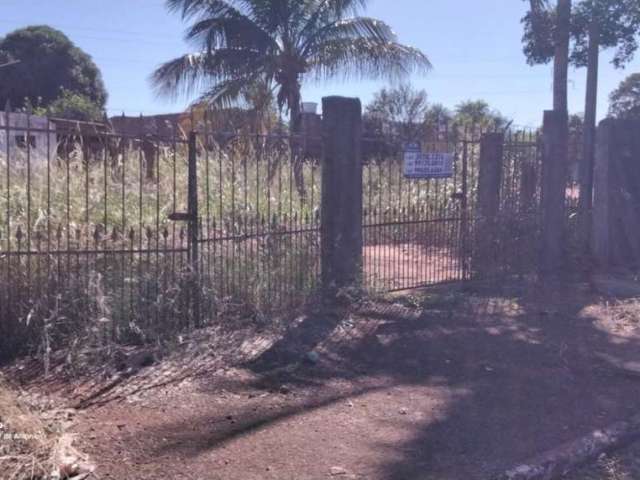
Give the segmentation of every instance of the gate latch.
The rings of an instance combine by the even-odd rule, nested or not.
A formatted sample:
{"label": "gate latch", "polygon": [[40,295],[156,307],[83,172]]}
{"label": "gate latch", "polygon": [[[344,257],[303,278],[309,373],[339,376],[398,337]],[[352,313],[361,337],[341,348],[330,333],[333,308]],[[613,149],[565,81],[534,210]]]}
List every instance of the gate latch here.
{"label": "gate latch", "polygon": [[189,213],[179,212],[174,212],[169,215],[169,220],[174,221],[181,221],[188,222],[193,220],[193,215]]}

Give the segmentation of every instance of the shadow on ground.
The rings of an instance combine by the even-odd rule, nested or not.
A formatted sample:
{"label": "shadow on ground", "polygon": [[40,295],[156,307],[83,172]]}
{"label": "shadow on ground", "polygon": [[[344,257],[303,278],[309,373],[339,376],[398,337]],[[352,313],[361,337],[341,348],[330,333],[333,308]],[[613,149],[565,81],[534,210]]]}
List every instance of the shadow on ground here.
{"label": "shadow on ground", "polygon": [[[597,359],[597,352],[637,360],[640,356],[639,336],[619,336],[601,327],[601,318],[589,314],[585,307],[602,300],[585,284],[552,283],[517,294],[489,292],[471,294],[447,293],[424,297],[418,309],[390,303],[370,305],[346,317],[313,316],[298,324],[263,354],[245,365],[245,376],[199,377],[194,395],[178,397],[183,404],[166,401],[167,407],[153,419],[141,415],[130,418],[137,426],[125,435],[113,435],[118,447],[101,445],[106,471],[122,475],[128,467],[114,452],[136,447],[132,460],[139,478],[146,478],[144,471],[162,471],[176,479],[209,474],[207,478],[324,479],[336,464],[350,478],[419,480],[426,479],[483,479],[554,447],[638,412],[635,399],[640,397],[640,379],[628,376]],[[313,349],[321,359],[315,364],[304,355]],[[109,415],[129,415],[116,408]]]}

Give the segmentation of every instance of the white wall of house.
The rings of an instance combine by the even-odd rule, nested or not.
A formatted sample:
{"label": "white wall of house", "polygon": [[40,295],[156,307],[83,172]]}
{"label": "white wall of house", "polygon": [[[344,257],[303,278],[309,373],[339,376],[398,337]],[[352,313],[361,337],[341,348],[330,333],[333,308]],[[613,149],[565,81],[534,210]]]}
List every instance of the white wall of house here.
{"label": "white wall of house", "polygon": [[0,157],[6,157],[8,149],[11,162],[26,162],[27,156],[27,136],[30,144],[29,153],[31,165],[46,164],[48,157],[53,161],[56,157],[57,149],[57,140],[55,124],[48,122],[47,118],[21,113],[12,113],[0,112]]}

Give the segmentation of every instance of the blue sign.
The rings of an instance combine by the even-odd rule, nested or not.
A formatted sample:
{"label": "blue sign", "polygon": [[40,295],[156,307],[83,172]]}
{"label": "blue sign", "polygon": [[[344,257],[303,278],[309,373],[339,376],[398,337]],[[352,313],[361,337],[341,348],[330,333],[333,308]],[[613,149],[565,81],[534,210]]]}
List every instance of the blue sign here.
{"label": "blue sign", "polygon": [[453,154],[449,153],[424,153],[419,149],[410,148],[415,144],[409,144],[405,147],[404,158],[404,175],[408,178],[419,179],[442,178],[449,178],[453,176]]}

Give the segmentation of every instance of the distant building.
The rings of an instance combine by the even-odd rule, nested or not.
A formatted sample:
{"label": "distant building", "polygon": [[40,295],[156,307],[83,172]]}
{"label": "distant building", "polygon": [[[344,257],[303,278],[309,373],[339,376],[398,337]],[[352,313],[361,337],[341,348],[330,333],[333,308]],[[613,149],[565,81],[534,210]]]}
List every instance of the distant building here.
{"label": "distant building", "polygon": [[175,137],[180,138],[185,134],[181,131],[181,127],[188,117],[187,113],[172,113],[166,114],[147,116],[114,116],[109,119],[113,132],[119,135],[124,135],[141,138],[149,136],[162,138],[167,140]]}
{"label": "distant building", "polygon": [[104,122],[94,122],[82,121],[58,118],[50,118],[51,124],[55,125],[58,142],[58,156],[63,159],[69,159],[73,152],[81,152],[85,159],[94,160],[103,158],[105,149],[107,149],[112,156],[117,156],[117,143],[110,141],[107,136],[111,131],[109,125]]}
{"label": "distant building", "polygon": [[[362,155],[365,162],[390,158],[398,156],[401,150],[401,144],[392,136],[385,136],[382,132],[374,118],[363,117],[363,136]],[[322,156],[322,116],[317,113],[317,104],[309,102],[310,103],[303,103],[303,110],[301,116],[302,151],[305,159],[310,159],[319,160]]]}
{"label": "distant building", "polygon": [[31,115],[24,113],[12,113],[0,112],[0,157],[6,157],[8,150],[11,159],[26,161],[28,152],[31,164],[46,163],[48,158],[55,159],[58,145],[56,130],[56,124],[43,117]]}
{"label": "distant building", "polygon": [[279,132],[283,129],[278,119],[269,118],[265,119],[254,111],[240,108],[229,108],[217,110],[209,110],[205,107],[196,106],[190,111],[147,116],[113,116],[109,120],[114,133],[141,138],[152,137],[166,141],[170,140],[175,136],[180,139],[185,139],[189,132],[193,130],[214,136],[219,135],[235,135],[266,134]]}

